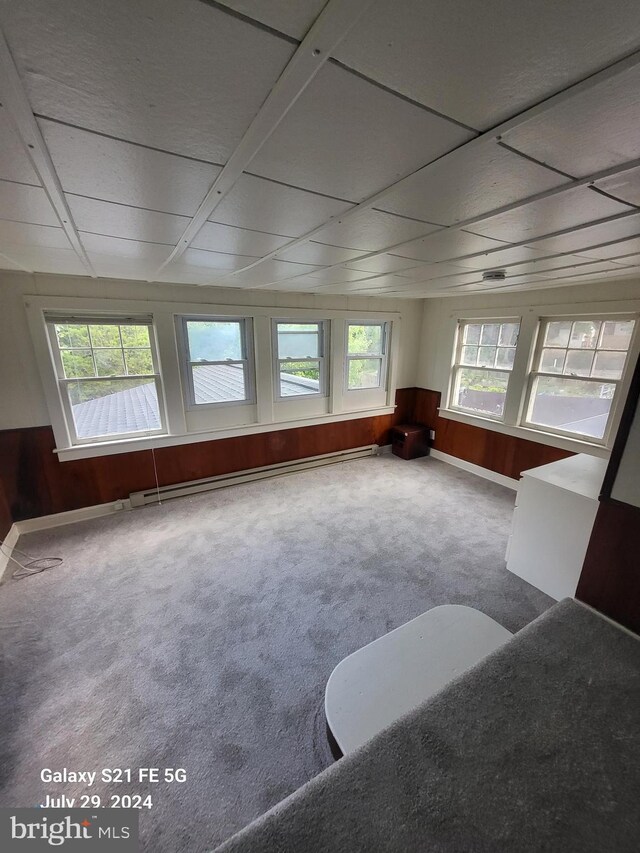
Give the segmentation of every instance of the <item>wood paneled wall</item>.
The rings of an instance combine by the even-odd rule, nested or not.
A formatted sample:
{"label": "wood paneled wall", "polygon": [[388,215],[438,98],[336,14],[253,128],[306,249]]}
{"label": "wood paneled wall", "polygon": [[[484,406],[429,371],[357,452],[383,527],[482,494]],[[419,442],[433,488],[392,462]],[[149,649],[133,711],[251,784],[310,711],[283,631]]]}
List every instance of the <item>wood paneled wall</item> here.
{"label": "wood paneled wall", "polygon": [[[287,461],[373,443],[388,444],[389,430],[394,424],[411,422],[424,424],[436,430],[435,449],[513,478],[518,478],[521,471],[571,455],[565,451],[443,418],[438,417],[440,393],[420,388],[398,389],[394,414],[161,448],[155,451],[159,483],[165,485]],[[60,462],[54,452],[55,443],[51,427],[44,427],[0,431],[0,536],[4,536],[14,521],[65,511],[126,498],[132,492],[153,487],[155,480],[151,451],[139,451],[123,454]]]}
{"label": "wood paneled wall", "polygon": [[[0,431],[0,536],[5,536],[13,521],[75,509],[125,498],[132,492],[152,487],[155,483],[152,454],[147,450],[115,455],[60,462],[54,452],[55,443],[51,426]],[[160,485],[167,485],[374,443],[388,444],[391,425],[411,420],[415,389],[399,389],[396,395],[396,412],[392,415],[365,418],[156,449],[155,454]]]}
{"label": "wood paneled wall", "polygon": [[576,593],[576,597],[640,635],[640,508],[603,498],[600,503]]}
{"label": "wood paneled wall", "polygon": [[574,455],[570,452],[480,427],[441,417],[437,414],[440,403],[440,392],[417,388],[414,395],[413,418],[415,422],[425,424],[436,431],[434,449],[514,479],[518,479],[522,471]]}
{"label": "wood paneled wall", "polygon": [[576,597],[640,635],[640,508],[611,498],[620,466],[627,465],[635,476],[640,475],[640,460],[625,452],[640,402],[640,357],[637,362],[603,485],[597,514],[576,593]]}

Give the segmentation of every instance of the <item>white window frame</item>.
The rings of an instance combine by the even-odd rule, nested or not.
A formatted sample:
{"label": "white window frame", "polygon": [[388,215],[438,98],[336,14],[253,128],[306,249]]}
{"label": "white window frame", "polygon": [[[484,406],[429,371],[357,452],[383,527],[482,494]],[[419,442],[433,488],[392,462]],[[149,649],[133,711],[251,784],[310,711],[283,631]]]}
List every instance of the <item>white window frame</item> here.
{"label": "white window frame", "polygon": [[[440,417],[573,452],[607,458],[612,440],[616,433],[633,373],[632,367],[640,355],[640,316],[637,299],[592,301],[584,300],[580,304],[545,301],[542,291],[534,304],[526,303],[521,294],[513,294],[513,302],[507,302],[504,294],[502,306],[454,310],[440,319],[440,329],[435,330],[436,360],[425,381],[435,389],[442,388],[442,401],[438,410]],[[541,318],[566,319],[564,320],[632,317],[637,320],[626,366],[620,385],[619,396],[611,410],[608,445],[598,443],[587,437],[580,438],[551,432],[538,426],[534,429],[523,423],[525,395]],[[482,322],[497,321],[506,322],[520,319],[520,333],[506,401],[504,421],[498,421],[481,415],[449,407],[458,323],[463,320]],[[487,303],[494,300],[487,295]]]}
{"label": "white window frame", "polygon": [[[508,373],[507,387],[502,415],[493,415],[489,413],[479,413],[458,405],[454,401],[457,395],[458,374],[461,369],[473,369],[473,366],[461,364],[461,355],[464,344],[463,338],[464,326],[477,324],[486,325],[517,323],[521,327],[521,319],[517,317],[485,317],[481,318],[460,318],[457,323],[453,361],[451,368],[447,398],[449,410],[484,418],[504,424],[507,416],[507,402],[512,384],[513,364],[511,369],[503,368],[477,367],[478,370],[484,370],[497,373]],[[517,355],[520,336],[520,329],[519,327],[515,348]]]}
{"label": "white window frame", "polygon": [[[176,325],[183,383],[184,400],[186,411],[206,410],[234,406],[254,405],[256,401],[256,388],[254,339],[252,317],[199,314],[197,315],[177,315]],[[243,358],[239,360],[231,359],[215,361],[203,361],[193,362],[190,357],[187,323],[191,322],[234,322],[239,323]],[[203,365],[243,364],[244,369],[246,397],[241,400],[232,400],[204,403],[196,403],[192,368],[194,364]]]}
{"label": "white window frame", "polygon": [[[634,350],[634,344],[638,331],[639,319],[637,314],[598,314],[588,314],[562,315],[558,316],[552,315],[539,318],[525,387],[520,420],[521,425],[529,429],[599,445],[606,447],[610,442],[615,413],[620,403],[621,388],[628,372],[631,354]],[[544,346],[545,330],[548,323],[563,321],[567,322],[594,321],[603,322],[633,320],[635,323],[629,346],[627,350],[621,376],[617,379],[576,376],[541,371],[537,369]],[[605,430],[602,439],[533,422],[529,418],[533,404],[533,390],[536,378],[541,376],[558,379],[563,378],[571,380],[615,385],[615,391],[612,399]]]}
{"label": "white window frame", "polygon": [[[319,320],[315,318],[281,318],[272,318],[272,341],[274,398],[277,403],[314,398],[323,398],[328,396],[329,392],[328,376],[329,372],[330,332],[330,321],[325,319]],[[319,356],[302,358],[294,357],[280,358],[278,342],[278,325],[283,323],[310,325],[315,323],[318,327],[318,334]],[[319,387],[317,391],[311,391],[307,394],[285,395],[280,394],[280,376],[281,364],[286,366],[287,362],[300,363],[300,362],[319,363]]]}
{"label": "white window frame", "polygon": [[[254,305],[250,293],[238,293],[238,299],[230,304],[217,301],[217,289],[204,289],[200,302],[154,299],[151,308],[149,300],[120,297],[73,296],[25,294],[23,298],[28,326],[56,445],[54,451],[60,461],[97,457],[267,433],[306,426],[338,423],[361,418],[393,414],[398,372],[402,364],[399,348],[402,336],[402,313],[395,311],[362,309],[354,316],[390,322],[391,343],[387,392],[376,391],[372,394],[346,394],[343,385],[344,353],[344,324],[355,315],[352,308],[283,307]],[[112,437],[79,445],[72,444],[59,390],[44,314],[68,317],[112,317],[124,321],[135,316],[152,319],[162,391],[161,414],[167,430],[164,434],[137,433],[127,438]],[[256,401],[254,405],[241,405],[209,410],[206,403],[193,412],[186,409],[178,324],[176,320],[179,316],[237,318],[251,318],[255,359],[256,381]],[[272,332],[274,319],[298,323],[325,322],[325,397],[304,395],[281,401],[274,400],[274,350]]]}
{"label": "white window frame", "polygon": [[[380,320],[362,320],[348,319],[346,323],[345,336],[344,389],[348,394],[381,390],[386,390],[388,381],[388,358],[390,334],[390,325],[388,321]],[[381,354],[359,353],[349,353],[349,329],[352,326],[382,326],[381,347]],[[349,384],[349,371],[350,361],[363,359],[380,360],[380,381],[378,385],[365,387],[351,388]]]}
{"label": "white window frame", "polygon": [[[91,314],[71,313],[59,315],[53,312],[47,312],[44,317],[51,359],[55,375],[57,391],[64,419],[70,445],[75,446],[90,445],[97,443],[127,441],[125,440],[167,434],[167,429],[162,378],[160,371],[155,331],[152,317],[108,315],[102,316]],[[131,378],[153,380],[155,385],[161,426],[157,429],[138,430],[134,432],[96,435],[88,437],[81,437],[77,434],[73,412],[68,390],[73,383],[84,380],[99,382],[130,378],[126,375],[120,376],[66,378],[55,327],[62,324],[93,325],[140,325],[148,328],[151,354],[154,372],[150,374],[134,374]]]}

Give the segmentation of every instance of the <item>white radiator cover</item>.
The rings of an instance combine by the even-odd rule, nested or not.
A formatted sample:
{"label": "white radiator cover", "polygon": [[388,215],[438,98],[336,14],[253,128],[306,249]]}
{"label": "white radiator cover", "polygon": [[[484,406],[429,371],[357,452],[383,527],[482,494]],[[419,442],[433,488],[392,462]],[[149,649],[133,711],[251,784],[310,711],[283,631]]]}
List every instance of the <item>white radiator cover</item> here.
{"label": "white radiator cover", "polygon": [[378,455],[379,446],[374,444],[296,460],[250,469],[172,485],[152,488],[130,494],[130,507],[137,507],[170,499],[226,487],[247,482],[275,477],[336,463]]}

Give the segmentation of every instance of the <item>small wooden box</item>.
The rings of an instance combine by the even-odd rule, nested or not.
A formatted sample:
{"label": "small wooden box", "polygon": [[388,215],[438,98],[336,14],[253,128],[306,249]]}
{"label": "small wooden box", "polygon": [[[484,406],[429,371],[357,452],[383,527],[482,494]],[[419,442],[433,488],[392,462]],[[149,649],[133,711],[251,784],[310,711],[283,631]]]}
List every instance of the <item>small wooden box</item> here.
{"label": "small wooden box", "polygon": [[429,451],[429,428],[417,425],[406,424],[396,426],[391,429],[391,436],[392,452],[397,456],[403,459],[408,460],[428,455]]}

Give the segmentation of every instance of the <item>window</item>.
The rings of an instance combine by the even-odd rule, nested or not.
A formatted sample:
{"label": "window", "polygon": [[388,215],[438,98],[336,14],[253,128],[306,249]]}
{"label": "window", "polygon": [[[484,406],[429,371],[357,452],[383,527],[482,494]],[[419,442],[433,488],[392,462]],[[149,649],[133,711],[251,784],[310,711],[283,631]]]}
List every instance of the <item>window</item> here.
{"label": "window", "polygon": [[459,322],[450,398],[450,407],[496,419],[504,419],[506,397],[514,361],[520,326],[518,321],[463,321]]}
{"label": "window", "polygon": [[529,385],[525,422],[527,426],[598,441],[606,439],[613,405],[625,367],[634,329],[635,321],[630,318],[616,319],[548,319],[541,322]]}
{"label": "window", "polygon": [[[152,308],[148,300],[26,295],[24,305],[60,461],[210,440],[314,424],[340,422],[364,411],[372,415],[392,414],[396,380],[394,366],[395,351],[401,341],[392,324],[400,318],[396,312],[364,312],[358,317],[354,310],[228,305],[154,300]],[[349,354],[362,363],[357,385],[371,389],[347,391],[347,328],[349,323],[368,340]]]}
{"label": "window", "polygon": [[239,404],[253,402],[255,381],[251,348],[251,321],[247,319],[227,318],[198,318],[182,317],[182,336],[186,381],[185,395],[187,399],[187,407]]}
{"label": "window", "polygon": [[285,321],[274,321],[274,337],[276,397],[281,400],[307,396],[319,396],[326,395],[325,342],[327,325],[325,321],[300,323]]}
{"label": "window", "polygon": [[385,388],[386,378],[387,324],[378,322],[374,323],[347,323],[346,372],[346,386],[348,390],[359,390]]}
{"label": "window", "polygon": [[97,440],[116,439],[141,433],[156,433],[165,431],[161,398],[161,386],[154,343],[151,319],[47,317],[47,323],[60,394],[72,443],[76,444]]}

